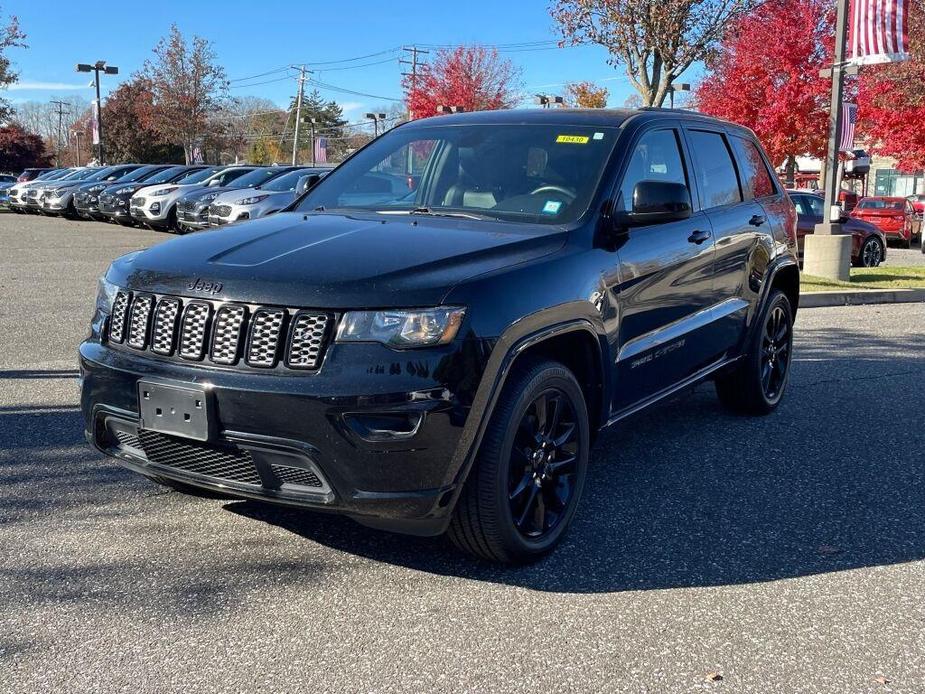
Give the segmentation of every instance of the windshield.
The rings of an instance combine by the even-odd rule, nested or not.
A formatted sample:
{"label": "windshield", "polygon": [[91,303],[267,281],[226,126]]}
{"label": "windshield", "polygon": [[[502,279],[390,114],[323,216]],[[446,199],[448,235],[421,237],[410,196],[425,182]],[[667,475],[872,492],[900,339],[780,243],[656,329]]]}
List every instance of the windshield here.
{"label": "windshield", "polygon": [[59,180],[71,173],[71,170],[67,169],[65,170],[57,170],[50,172],[47,176],[37,177],[45,180]]}
{"label": "windshield", "polygon": [[238,178],[235,183],[235,188],[250,188],[262,185],[268,181],[289,171],[289,168],[283,169],[276,167],[269,167],[265,168],[260,168]]}
{"label": "windshield", "polygon": [[329,174],[301,201],[298,210],[364,210],[386,214],[419,214],[452,215],[532,223],[560,224],[574,221],[587,210],[616,138],[617,129],[609,127],[566,126],[553,124],[523,125],[441,125],[426,127],[408,127],[391,130]]}
{"label": "windshield", "polygon": [[195,171],[183,177],[175,182],[185,185],[201,183],[215,174],[220,169],[216,167],[211,167],[201,170]]}
{"label": "windshield", "polygon": [[904,210],[904,201],[900,200],[868,199],[864,199],[858,204],[858,208],[863,209],[899,210]]}
{"label": "windshield", "polygon": [[145,179],[146,183],[161,183],[170,182],[183,172],[187,170],[186,167],[180,166],[176,166],[168,168]]}
{"label": "windshield", "polygon": [[162,170],[162,166],[152,165],[144,166],[131,171],[115,181],[118,183],[127,183],[145,180],[147,178]]}
{"label": "windshield", "polygon": [[311,172],[307,170],[296,170],[278,177],[261,187],[262,190],[277,192],[290,191],[294,191],[300,179],[304,176],[308,176]]}
{"label": "windshield", "polygon": [[77,181],[86,179],[98,169],[85,168],[72,171],[58,180],[64,181]]}

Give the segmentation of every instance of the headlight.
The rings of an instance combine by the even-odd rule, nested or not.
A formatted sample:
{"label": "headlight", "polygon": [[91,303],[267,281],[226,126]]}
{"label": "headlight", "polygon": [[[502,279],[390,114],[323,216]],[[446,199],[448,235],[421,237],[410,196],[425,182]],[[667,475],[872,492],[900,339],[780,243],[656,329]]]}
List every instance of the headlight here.
{"label": "headlight", "polygon": [[396,348],[429,346],[447,344],[456,337],[466,309],[458,307],[438,307],[429,309],[367,311],[345,312],[336,336],[337,342],[378,342]]}
{"label": "headlight", "polygon": [[251,205],[256,204],[264,200],[269,197],[268,193],[263,195],[258,195],[242,199],[236,202],[235,204],[240,205]]}
{"label": "headlight", "polygon": [[98,193],[103,190],[106,186],[104,185],[96,185],[98,186],[93,186],[88,189],[88,192],[93,193]]}
{"label": "headlight", "polygon": [[96,300],[96,309],[99,313],[107,315],[110,313],[112,305],[117,289],[116,285],[108,281],[104,275],[98,279],[98,288]]}
{"label": "headlight", "polygon": [[150,196],[162,196],[167,195],[177,190],[177,187],[167,187],[169,188],[164,188],[154,191]]}
{"label": "headlight", "polygon": [[135,188],[133,187],[123,187],[114,191],[111,195],[121,195],[128,194],[134,192]]}
{"label": "headlight", "polygon": [[216,192],[214,193],[210,193],[199,198],[200,203],[208,203],[214,200],[220,193]]}

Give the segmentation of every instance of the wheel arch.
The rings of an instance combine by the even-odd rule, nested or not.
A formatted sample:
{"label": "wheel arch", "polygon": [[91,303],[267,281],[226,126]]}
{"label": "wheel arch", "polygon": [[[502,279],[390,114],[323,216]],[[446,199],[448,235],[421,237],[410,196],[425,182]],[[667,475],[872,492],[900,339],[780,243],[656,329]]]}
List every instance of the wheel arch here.
{"label": "wheel arch", "polygon": [[791,259],[779,263],[772,267],[768,280],[766,289],[762,297],[761,306],[767,302],[773,290],[777,289],[782,291],[790,302],[794,318],[796,317],[799,305],[800,289],[800,272],[796,261]]}

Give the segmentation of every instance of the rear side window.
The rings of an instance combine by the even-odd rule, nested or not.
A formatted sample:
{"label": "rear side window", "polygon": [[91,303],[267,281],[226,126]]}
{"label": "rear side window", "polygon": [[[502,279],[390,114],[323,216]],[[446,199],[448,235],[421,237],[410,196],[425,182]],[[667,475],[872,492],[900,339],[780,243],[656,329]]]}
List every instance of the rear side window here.
{"label": "rear side window", "polygon": [[692,149],[695,163],[693,168],[700,192],[702,208],[706,209],[741,202],[742,196],[734,163],[726,138],[722,134],[708,131],[692,130],[687,134]]}
{"label": "rear side window", "polygon": [[736,137],[735,141],[738,147],[743,187],[750,192],[752,197],[757,199],[774,195],[777,191],[763,157],[754,142],[744,138]]}
{"label": "rear side window", "polygon": [[629,211],[632,207],[633,193],[637,183],[648,180],[671,182],[688,185],[683,161],[681,157],[676,131],[667,129],[647,132],[640,139],[633,151],[620,190],[621,209]]}

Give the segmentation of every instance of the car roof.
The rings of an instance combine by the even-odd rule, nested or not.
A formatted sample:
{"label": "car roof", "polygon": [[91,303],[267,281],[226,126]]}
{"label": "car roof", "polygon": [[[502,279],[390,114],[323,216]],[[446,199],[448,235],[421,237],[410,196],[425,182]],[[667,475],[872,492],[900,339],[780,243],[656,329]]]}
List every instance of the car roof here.
{"label": "car roof", "polygon": [[408,122],[399,127],[428,127],[436,124],[447,125],[478,124],[549,124],[566,126],[611,127],[619,127],[631,120],[642,123],[655,122],[662,120],[681,120],[697,122],[719,124],[753,135],[751,131],[743,126],[699,113],[683,109],[646,107],[638,109],[582,109],[578,108],[532,109],[510,109],[439,115]]}

